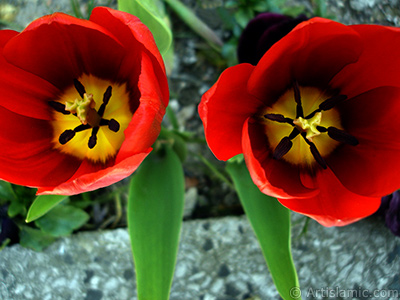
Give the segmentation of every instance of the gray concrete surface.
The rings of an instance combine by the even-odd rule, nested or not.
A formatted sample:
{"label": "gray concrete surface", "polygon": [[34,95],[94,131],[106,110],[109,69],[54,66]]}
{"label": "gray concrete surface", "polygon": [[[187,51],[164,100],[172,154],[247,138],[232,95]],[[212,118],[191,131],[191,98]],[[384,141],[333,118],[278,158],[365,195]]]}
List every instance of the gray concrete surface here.
{"label": "gray concrete surface", "polygon": [[[135,275],[130,250],[129,238],[126,230],[119,229],[112,231],[79,233],[69,238],[61,239],[40,253],[16,245],[5,249],[0,254],[0,300],[10,300],[34,299],[41,300],[114,300],[136,299],[135,284]],[[303,224],[303,217],[295,216],[293,230],[293,254],[298,273],[304,299],[325,299],[396,300],[400,292],[400,238],[393,236],[380,220],[370,218],[343,228],[325,228],[311,220],[307,234],[300,235]],[[263,259],[258,243],[246,218],[242,217],[228,217],[226,218],[184,222],[175,275],[171,293],[171,300],[232,300],[236,299],[271,300],[279,299]]]}

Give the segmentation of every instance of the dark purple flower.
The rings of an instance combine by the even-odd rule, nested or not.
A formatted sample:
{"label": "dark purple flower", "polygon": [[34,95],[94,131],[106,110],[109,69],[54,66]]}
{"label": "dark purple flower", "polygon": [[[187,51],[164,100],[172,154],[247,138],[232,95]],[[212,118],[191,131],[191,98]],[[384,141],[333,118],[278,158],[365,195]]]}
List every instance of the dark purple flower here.
{"label": "dark purple flower", "polygon": [[239,63],[248,63],[256,65],[260,59],[269,48],[287,34],[300,23],[309,19],[304,15],[300,15],[295,18],[279,14],[271,13],[261,13],[251,20],[243,31],[238,44],[238,57]]}
{"label": "dark purple flower", "polygon": [[381,205],[379,209],[376,214],[384,217],[386,226],[397,236],[400,236],[400,191],[393,192],[394,193],[384,197],[382,199]]}

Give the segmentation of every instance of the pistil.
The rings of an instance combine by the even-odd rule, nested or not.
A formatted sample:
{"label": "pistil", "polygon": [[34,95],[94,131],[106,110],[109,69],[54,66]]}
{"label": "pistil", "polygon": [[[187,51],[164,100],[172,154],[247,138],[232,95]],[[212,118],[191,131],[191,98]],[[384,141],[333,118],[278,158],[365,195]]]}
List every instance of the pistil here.
{"label": "pistil", "polygon": [[297,126],[299,130],[306,133],[306,137],[311,143],[313,140],[313,138],[321,134],[317,127],[321,122],[322,114],[321,112],[317,112],[312,118],[308,119],[307,119],[300,117],[293,121],[293,124]]}
{"label": "pistil", "polygon": [[67,101],[65,105],[65,110],[69,111],[73,114],[77,116],[83,125],[89,124],[91,127],[95,127],[99,125],[101,117],[98,113],[95,108],[96,107],[96,103],[93,98],[92,94],[83,93],[83,100],[77,99],[73,101]]}

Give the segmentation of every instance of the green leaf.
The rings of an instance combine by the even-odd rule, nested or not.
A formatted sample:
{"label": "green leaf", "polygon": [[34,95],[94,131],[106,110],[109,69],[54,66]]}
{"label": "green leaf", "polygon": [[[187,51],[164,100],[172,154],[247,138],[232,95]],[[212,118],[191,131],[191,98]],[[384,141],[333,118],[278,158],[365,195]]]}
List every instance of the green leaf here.
{"label": "green leaf", "polygon": [[289,210],[282,206],[276,199],[261,193],[257,187],[253,182],[245,165],[244,162],[228,161],[227,170],[231,176],[246,214],[254,230],[259,242],[264,256],[276,287],[279,293],[284,300],[301,299],[299,292],[300,290],[297,275],[291,255],[290,216]]}
{"label": "green leaf", "polygon": [[233,66],[237,64],[238,64],[237,54],[237,50],[238,40],[239,39],[233,38],[232,39],[223,45],[221,52],[222,56],[224,57],[226,61],[228,66]]}
{"label": "green leaf", "polygon": [[249,8],[245,9],[242,9],[238,10],[235,14],[235,18],[242,28],[245,28],[251,19],[254,18],[254,12]]}
{"label": "green leaf", "polygon": [[327,5],[326,0],[315,0],[314,4],[315,4],[314,14],[315,16],[324,17],[326,18],[327,16]]}
{"label": "green leaf", "polygon": [[149,28],[153,35],[159,50],[162,55],[166,54],[171,45],[172,41],[172,33],[169,24],[169,20],[167,15],[165,14],[163,1],[159,0],[118,0],[118,9],[129,13],[136,16]]}
{"label": "green leaf", "polygon": [[259,12],[265,12],[269,10],[270,5],[269,5],[268,1],[261,1],[256,3],[255,2],[254,8],[253,6],[254,11]]}
{"label": "green leaf", "polygon": [[38,229],[36,229],[26,226],[21,226],[20,237],[20,245],[24,247],[32,249],[36,251],[41,251],[55,241],[55,237],[51,236],[50,235],[43,232]]}
{"label": "green leaf", "polygon": [[175,53],[173,40],[171,43],[169,49],[163,52],[163,58],[165,66],[167,76],[168,78],[171,74],[174,66],[175,57],[174,53]]}
{"label": "green leaf", "polygon": [[2,204],[7,201],[15,201],[17,198],[14,191],[12,186],[11,183],[1,180],[0,181],[0,204]]}
{"label": "green leaf", "polygon": [[304,5],[300,5],[296,6],[292,6],[284,7],[282,10],[282,14],[296,18],[298,16],[306,11],[306,9]]}
{"label": "green leaf", "polygon": [[74,230],[79,229],[83,225],[89,220],[89,216],[86,212],[81,209],[72,206],[66,205],[59,205],[55,207],[45,215],[35,221],[35,225],[37,225],[43,232],[55,237],[67,236],[71,234]]}
{"label": "green leaf", "polygon": [[166,107],[166,113],[168,120],[171,124],[173,129],[175,130],[179,130],[179,124],[178,120],[174,111],[171,107],[170,105]]}
{"label": "green leaf", "polygon": [[26,211],[25,205],[17,200],[11,202],[8,208],[8,215],[11,219],[12,218],[20,214],[21,215],[25,215]]}
{"label": "green leaf", "polygon": [[136,272],[138,300],[168,300],[175,266],[183,214],[184,196],[184,175],[180,160],[170,146],[166,146],[160,151],[152,154],[144,161],[131,181],[128,205],[128,228],[131,240],[132,250]]}
{"label": "green leaf", "polygon": [[56,206],[61,202],[67,198],[67,196],[57,195],[41,195],[36,197],[36,198],[30,207],[27,214],[26,221],[26,222],[30,222],[35,220],[46,214],[49,211]]}

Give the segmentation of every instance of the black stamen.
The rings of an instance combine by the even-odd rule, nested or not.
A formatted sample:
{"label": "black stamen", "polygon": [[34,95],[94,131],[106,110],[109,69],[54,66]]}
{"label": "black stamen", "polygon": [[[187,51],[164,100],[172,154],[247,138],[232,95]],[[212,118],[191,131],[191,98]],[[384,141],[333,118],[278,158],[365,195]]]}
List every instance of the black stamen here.
{"label": "black stamen", "polygon": [[64,145],[65,144],[72,139],[75,135],[75,131],[73,130],[67,129],[69,130],[65,130],[59,137],[59,140],[60,144]]}
{"label": "black stamen", "polygon": [[310,146],[310,151],[314,158],[317,162],[323,169],[327,169],[327,165],[325,161],[319,152],[317,148],[314,143],[309,141],[306,137],[306,132],[303,132],[301,135],[309,146]]}
{"label": "black stamen", "polygon": [[112,87],[110,86],[108,86],[103,96],[103,103],[105,103],[107,105],[112,95]]}
{"label": "black stamen", "polygon": [[324,101],[319,105],[319,109],[325,111],[329,110],[338,104],[347,99],[347,96],[345,95],[338,95],[333,97],[332,97]]}
{"label": "black stamen", "polygon": [[86,130],[91,128],[92,127],[88,124],[84,125],[85,124],[82,124],[80,125],[75,128],[74,129],[75,132],[78,132]]}
{"label": "black stamen", "polygon": [[358,140],[355,137],[344,131],[334,127],[329,127],[327,130],[329,137],[339,142],[345,143],[352,146],[355,146],[359,144]]}
{"label": "black stamen", "polygon": [[93,149],[97,143],[97,134],[99,130],[99,127],[97,126],[92,129],[92,132],[88,142],[88,147],[91,149]]}
{"label": "black stamen", "polygon": [[114,119],[109,120],[107,119],[101,119],[100,124],[98,125],[103,126],[108,126],[109,129],[114,132],[118,132],[120,128],[120,126],[119,122]]}
{"label": "black stamen", "polygon": [[321,112],[321,109],[317,109],[305,117],[305,119],[311,119],[316,113]]}
{"label": "black stamen", "polygon": [[316,126],[316,128],[319,132],[323,133],[328,131],[328,129],[322,126]]}
{"label": "black stamen", "polygon": [[323,169],[327,169],[327,165],[325,161],[319,152],[314,143],[311,143],[310,145],[310,149],[312,154],[314,158],[319,164]]}
{"label": "black stamen", "polygon": [[110,120],[102,118],[100,121],[99,126],[108,126],[110,121]]}
{"label": "black stamen", "polygon": [[279,143],[276,147],[273,153],[273,158],[277,160],[281,159],[284,155],[288,153],[291,148],[292,148],[293,144],[289,137],[284,137]]}
{"label": "black stamen", "polygon": [[290,124],[294,126],[293,121],[293,119],[284,117],[282,114],[268,114],[264,115],[265,118],[270,120],[282,123],[286,123]]}
{"label": "black stamen", "polygon": [[108,127],[111,131],[116,132],[118,132],[120,128],[120,124],[114,119],[111,119],[109,122]]}
{"label": "black stamen", "polygon": [[294,98],[297,105],[296,106],[296,119],[300,117],[304,117],[303,109],[302,107],[300,91],[299,86],[297,81],[295,81],[293,85],[294,94]]}
{"label": "black stamen", "polygon": [[75,88],[78,92],[82,99],[84,98],[84,94],[86,93],[85,87],[83,85],[79,80],[75,79],[73,80]]}
{"label": "black stamen", "polygon": [[290,134],[289,137],[290,140],[294,139],[296,136],[300,134],[300,132],[298,128],[296,127],[295,127]]}
{"label": "black stamen", "polygon": [[64,131],[59,137],[59,143],[63,145],[70,141],[75,135],[75,133],[89,129],[91,126],[87,124],[88,125],[85,125],[81,124],[72,130],[70,129]]}
{"label": "black stamen", "polygon": [[58,112],[62,113],[62,114],[66,115],[70,114],[70,111],[65,110],[65,105],[59,102],[53,101],[49,101],[48,103],[50,106],[51,107]]}
{"label": "black stamen", "polygon": [[112,87],[110,86],[109,85],[105,92],[103,96],[103,102],[99,109],[98,114],[99,114],[101,118],[104,114],[106,106],[108,103],[112,95]]}
{"label": "black stamen", "polygon": [[313,117],[317,112],[326,111],[331,109],[337,105],[338,104],[347,99],[347,96],[345,95],[338,95],[327,99],[320,104],[318,109],[317,109],[305,117],[305,119],[309,119]]}

